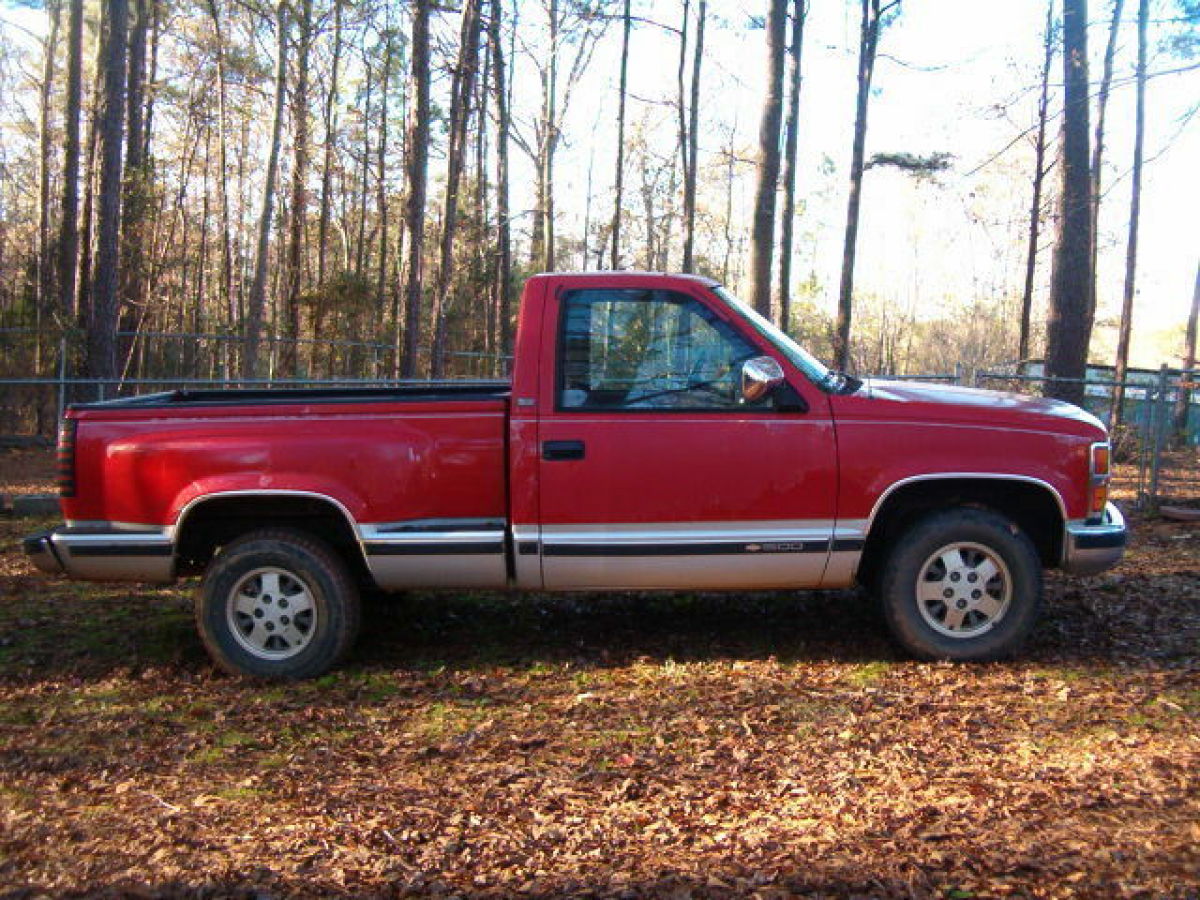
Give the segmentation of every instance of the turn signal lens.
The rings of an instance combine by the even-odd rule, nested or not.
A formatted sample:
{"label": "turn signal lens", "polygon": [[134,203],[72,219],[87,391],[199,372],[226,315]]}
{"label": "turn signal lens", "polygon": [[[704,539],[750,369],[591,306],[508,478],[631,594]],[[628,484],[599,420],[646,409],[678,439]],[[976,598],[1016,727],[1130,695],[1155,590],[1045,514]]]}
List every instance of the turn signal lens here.
{"label": "turn signal lens", "polygon": [[1107,482],[1092,485],[1089,513],[1092,515],[1099,515],[1104,513],[1107,504],[1109,491]]}

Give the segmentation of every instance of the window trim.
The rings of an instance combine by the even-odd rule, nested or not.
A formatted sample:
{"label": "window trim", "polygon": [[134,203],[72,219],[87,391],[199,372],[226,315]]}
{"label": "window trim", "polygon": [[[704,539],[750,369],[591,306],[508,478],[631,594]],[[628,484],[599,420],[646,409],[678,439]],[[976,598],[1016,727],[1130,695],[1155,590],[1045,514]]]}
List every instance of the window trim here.
{"label": "window trim", "polygon": [[755,336],[749,334],[738,320],[726,315],[698,295],[675,288],[627,287],[610,287],[598,286],[561,289],[556,293],[557,311],[553,408],[554,413],[594,415],[704,415],[739,416],[788,415],[792,412],[778,409],[773,396],[771,403],[757,407],[742,406],[726,407],[632,408],[621,406],[606,407],[588,406],[563,406],[562,401],[565,385],[565,372],[566,330],[569,299],[574,295],[589,292],[605,292],[644,295],[663,294],[680,298],[684,302],[694,302],[707,310],[760,355],[769,355]]}

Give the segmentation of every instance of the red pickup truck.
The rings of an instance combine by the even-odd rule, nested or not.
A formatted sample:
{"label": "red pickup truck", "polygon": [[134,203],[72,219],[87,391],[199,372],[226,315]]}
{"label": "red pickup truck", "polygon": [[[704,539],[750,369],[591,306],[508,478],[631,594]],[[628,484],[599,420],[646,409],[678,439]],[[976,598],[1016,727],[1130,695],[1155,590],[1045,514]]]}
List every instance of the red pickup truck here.
{"label": "red pickup truck", "polygon": [[25,550],[41,570],[77,578],[160,582],[203,574],[195,605],[199,631],[215,661],[229,671],[272,677],[309,677],[330,669],[350,647],[357,631],[359,589],[706,590],[845,588],[859,582],[879,596],[892,634],[905,649],[922,658],[980,660],[1011,653],[1033,627],[1041,605],[1043,567],[1094,574],[1119,560],[1127,537],[1123,517],[1107,499],[1110,455],[1105,429],[1093,416],[1069,404],[1005,393],[852,377],[830,370],[713,281],[698,277],[610,272],[535,276],[524,287],[512,382],[413,386],[380,389],[181,391],[72,407],[58,444],[64,527],[25,539]]}

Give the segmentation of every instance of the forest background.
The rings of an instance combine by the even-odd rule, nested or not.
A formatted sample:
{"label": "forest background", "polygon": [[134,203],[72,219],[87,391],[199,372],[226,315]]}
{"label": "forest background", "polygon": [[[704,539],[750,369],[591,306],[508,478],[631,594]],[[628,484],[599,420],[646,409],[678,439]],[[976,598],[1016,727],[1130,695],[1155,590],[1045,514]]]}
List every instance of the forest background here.
{"label": "forest background", "polygon": [[[324,0],[6,0],[0,6],[0,307],[10,375],[73,373],[111,379],[191,374],[214,378],[494,376],[504,372],[521,280],[533,271],[610,268],[695,271],[722,280],[824,358],[856,372],[935,373],[1046,358],[1049,375],[1081,377],[1084,363],[1194,366],[1200,142],[1200,2],[1179,0],[1015,0],[1001,4],[933,0],[459,0],[455,3]],[[1082,388],[1064,380],[1049,391],[1074,398]]]}

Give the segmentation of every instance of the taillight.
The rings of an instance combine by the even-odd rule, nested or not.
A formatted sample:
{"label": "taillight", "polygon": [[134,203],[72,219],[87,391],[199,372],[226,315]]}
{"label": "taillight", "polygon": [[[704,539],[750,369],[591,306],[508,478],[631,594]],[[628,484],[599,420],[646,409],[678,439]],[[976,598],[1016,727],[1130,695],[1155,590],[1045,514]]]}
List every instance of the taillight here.
{"label": "taillight", "polygon": [[1111,472],[1111,451],[1109,443],[1096,443],[1091,445],[1089,465],[1090,474],[1089,485],[1089,516],[1098,516],[1103,515],[1108,501],[1109,483]]}
{"label": "taillight", "polygon": [[76,420],[68,419],[62,421],[59,430],[57,448],[57,481],[60,497],[74,497],[76,488],[75,479],[75,464]]}

